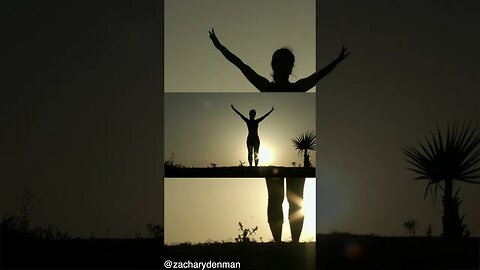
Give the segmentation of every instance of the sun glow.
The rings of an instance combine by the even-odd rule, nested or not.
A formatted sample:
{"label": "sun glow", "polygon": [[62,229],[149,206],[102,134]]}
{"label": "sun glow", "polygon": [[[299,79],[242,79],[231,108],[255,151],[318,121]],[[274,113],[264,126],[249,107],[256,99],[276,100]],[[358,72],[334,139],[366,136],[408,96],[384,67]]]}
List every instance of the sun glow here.
{"label": "sun glow", "polygon": [[304,192],[304,204],[302,210],[304,212],[305,218],[304,228],[302,233],[301,240],[308,241],[315,240],[316,236],[316,178],[307,178],[305,183]]}
{"label": "sun glow", "polygon": [[272,150],[269,146],[262,146],[261,144],[259,151],[259,165],[267,166],[272,165],[273,165],[274,158],[274,154]]}
{"label": "sun glow", "polygon": [[[304,223],[302,232],[300,238],[300,242],[307,242],[316,240],[316,187],[315,178],[307,178],[305,182],[304,193],[303,207],[300,211],[304,216]],[[285,198],[282,205],[284,216],[284,221],[282,233],[282,241],[291,241],[291,236],[289,222],[288,220],[289,206],[287,198]]]}

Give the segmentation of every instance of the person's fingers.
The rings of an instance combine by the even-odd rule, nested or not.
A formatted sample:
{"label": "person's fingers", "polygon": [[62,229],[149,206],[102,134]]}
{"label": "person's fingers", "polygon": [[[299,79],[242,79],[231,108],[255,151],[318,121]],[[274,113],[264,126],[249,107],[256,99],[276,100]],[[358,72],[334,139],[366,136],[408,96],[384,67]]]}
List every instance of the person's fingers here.
{"label": "person's fingers", "polygon": [[343,59],[342,60],[347,57],[350,53],[351,52],[348,52],[344,45],[342,45],[342,49],[340,53],[339,58]]}

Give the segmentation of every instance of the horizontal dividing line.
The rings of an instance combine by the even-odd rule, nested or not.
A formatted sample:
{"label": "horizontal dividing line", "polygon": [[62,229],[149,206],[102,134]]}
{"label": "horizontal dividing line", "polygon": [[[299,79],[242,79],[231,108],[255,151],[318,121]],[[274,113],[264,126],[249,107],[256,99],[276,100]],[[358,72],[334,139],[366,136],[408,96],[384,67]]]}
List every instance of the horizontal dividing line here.
{"label": "horizontal dividing line", "polygon": [[315,178],[315,168],[289,167],[278,167],[274,166],[262,167],[226,167],[204,168],[193,168],[171,167],[167,166],[165,169],[165,177],[168,178],[261,178],[288,177],[311,178]]}

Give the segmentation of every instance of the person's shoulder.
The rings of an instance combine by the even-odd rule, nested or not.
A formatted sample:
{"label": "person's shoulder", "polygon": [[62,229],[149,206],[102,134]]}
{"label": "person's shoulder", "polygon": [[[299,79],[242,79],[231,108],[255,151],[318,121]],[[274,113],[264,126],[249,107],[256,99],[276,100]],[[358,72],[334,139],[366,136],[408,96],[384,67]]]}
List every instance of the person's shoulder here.
{"label": "person's shoulder", "polygon": [[261,92],[276,92],[275,89],[275,82],[272,81],[268,83],[265,88],[261,89]]}

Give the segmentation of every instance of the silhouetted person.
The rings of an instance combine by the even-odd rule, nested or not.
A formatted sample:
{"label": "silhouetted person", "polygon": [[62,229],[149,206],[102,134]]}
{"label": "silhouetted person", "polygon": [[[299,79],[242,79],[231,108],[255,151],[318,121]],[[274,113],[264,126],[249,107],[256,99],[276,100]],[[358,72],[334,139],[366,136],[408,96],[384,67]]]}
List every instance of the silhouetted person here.
{"label": "silhouetted person", "polygon": [[321,79],[331,72],[333,69],[349,55],[345,47],[342,47],[341,51],[337,58],[320,70],[305,78],[299,80],[294,83],[289,82],[289,76],[291,75],[295,59],[292,51],[286,48],[282,48],[275,51],[272,57],[271,65],[273,70],[273,81],[270,82],[269,80],[261,76],[239,58],[222,45],[218,39],[213,29],[209,32],[209,36],[212,41],[214,46],[224,55],[224,57],[238,68],[248,80],[251,83],[261,92],[306,92],[315,86],[318,82]]}
{"label": "silhouetted person", "polygon": [[[240,59],[221,44],[213,29],[209,32],[209,36],[212,41],[214,46],[221,52],[224,57],[238,68],[248,80],[251,83],[261,92],[306,92],[315,86],[319,80],[327,75],[341,62],[350,54],[343,45],[338,57],[323,68],[309,76],[292,83],[289,80],[295,62],[295,58],[291,50],[284,48],[276,50],[272,56],[271,64],[273,72],[271,82],[257,73]],[[281,242],[283,219],[282,205],[284,197],[284,183],[283,178],[266,178],[268,194],[268,203],[267,210],[268,222],[275,242]],[[292,242],[299,242],[300,235],[303,227],[304,215],[302,211],[303,197],[305,178],[287,178],[287,199],[289,203],[289,219],[292,237]]]}
{"label": "silhouetted person", "polygon": [[273,106],[271,110],[261,117],[255,120],[256,113],[253,109],[249,111],[249,118],[247,118],[237,110],[235,108],[232,103],[231,108],[246,122],[248,129],[248,134],[246,143],[247,143],[249,165],[252,166],[252,157],[254,154],[255,166],[258,166],[259,159],[258,154],[260,144],[260,140],[258,134],[258,124],[268,116],[274,110]]}

